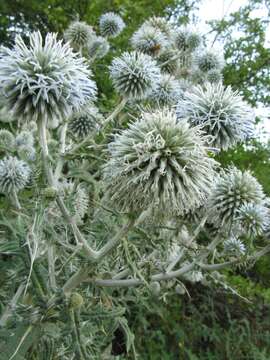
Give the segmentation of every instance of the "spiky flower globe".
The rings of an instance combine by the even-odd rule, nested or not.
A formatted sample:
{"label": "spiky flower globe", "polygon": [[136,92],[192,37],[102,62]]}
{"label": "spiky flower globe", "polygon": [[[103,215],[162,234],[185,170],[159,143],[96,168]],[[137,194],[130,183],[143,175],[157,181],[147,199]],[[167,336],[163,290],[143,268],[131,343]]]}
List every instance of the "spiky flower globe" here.
{"label": "spiky flower globe", "polygon": [[183,28],[179,28],[175,29],[174,34],[174,43],[177,49],[181,51],[193,51],[199,46],[201,42],[201,38],[199,34],[188,28],[184,27]]}
{"label": "spiky flower globe", "polygon": [[208,202],[209,210],[209,221],[218,226],[222,226],[230,228],[238,216],[238,213],[242,206],[249,204],[262,205],[265,197],[261,186],[255,178],[251,175],[249,171],[241,171],[234,167],[232,167],[227,170],[222,171],[217,179]]}
{"label": "spiky flower globe", "polygon": [[237,238],[233,237],[231,237],[231,238],[225,241],[224,244],[224,252],[229,255],[240,256],[245,254],[246,250],[246,248],[242,241]]}
{"label": "spiky flower globe", "polygon": [[178,80],[177,80],[173,77],[167,74],[162,74],[160,80],[157,85],[157,86],[151,94],[150,97],[153,101],[160,105],[175,105],[179,99],[182,93],[182,91]]}
{"label": "spiky flower globe", "polygon": [[0,193],[8,193],[17,192],[22,189],[26,186],[30,178],[31,171],[29,167],[26,162],[20,160],[16,157],[9,156],[0,160]]}
{"label": "spiky flower globe", "polygon": [[84,138],[92,132],[96,131],[99,128],[102,117],[95,106],[89,106],[84,109],[78,112],[74,113],[69,123],[69,128],[72,134],[76,137],[80,138]]}
{"label": "spiky flower globe", "polygon": [[28,130],[23,130],[25,131],[20,132],[16,137],[15,141],[17,146],[27,145],[28,146],[33,146],[34,144],[34,138],[32,133]]}
{"label": "spiky flower globe", "polygon": [[243,231],[243,235],[247,235],[249,237],[254,237],[262,235],[266,230],[269,226],[270,222],[269,215],[269,210],[265,207],[261,205],[257,205],[252,203],[247,204],[242,206],[239,210],[237,218]]}
{"label": "spiky flower globe", "polygon": [[36,157],[36,152],[34,147],[29,145],[22,145],[18,147],[17,152],[18,155],[20,159],[24,160],[28,162],[30,162],[35,161]]}
{"label": "spiky flower globe", "polygon": [[164,50],[167,44],[167,41],[163,34],[157,29],[151,26],[142,26],[139,30],[134,33],[131,39],[131,43],[133,48],[138,51],[150,55],[154,56],[157,55]]}
{"label": "spiky flower globe", "polygon": [[146,98],[153,90],[157,85],[160,78],[160,70],[157,65],[155,60],[154,60],[148,55],[133,51],[135,52],[125,52],[119,57],[113,60],[112,64],[110,66],[110,76],[115,88],[123,97],[138,100]]}
{"label": "spiky flower globe", "polygon": [[101,35],[105,37],[115,37],[119,35],[125,27],[125,24],[123,20],[120,16],[113,12],[109,12],[104,14],[100,17],[99,24]]}
{"label": "spiky flower globe", "polygon": [[14,148],[15,144],[15,139],[12,133],[9,131],[5,129],[1,129],[0,132],[0,149],[6,149],[11,150]]}
{"label": "spiky flower globe", "polygon": [[90,72],[85,64],[83,59],[73,52],[69,44],[63,44],[62,41],[57,41],[56,34],[49,33],[43,42],[40,32],[34,32],[29,37],[29,45],[26,45],[20,36],[16,37],[15,45],[13,49],[5,48],[0,59],[0,87],[6,99],[6,106],[7,110],[12,112],[19,120],[28,121],[34,120],[37,121],[41,120],[53,122],[59,119],[66,118],[76,109],[80,108],[87,100],[95,100],[96,96],[96,84],[90,78]]}
{"label": "spiky flower globe", "polygon": [[211,70],[216,69],[221,70],[224,66],[224,60],[223,56],[222,51],[218,51],[217,49],[212,49],[206,51],[202,53],[199,52],[195,59],[195,62],[199,69],[203,72],[208,72]]}
{"label": "spiky flower globe", "polygon": [[202,135],[198,128],[190,128],[187,122],[178,123],[174,112],[167,109],[150,112],[143,112],[140,118],[127,129],[115,136],[115,141],[111,143],[109,149],[111,157],[104,169],[104,177],[109,198],[122,211],[134,210],[139,211],[146,210],[155,211],[165,217],[171,214],[183,214],[200,206],[209,193],[214,174],[215,161],[208,156]]}
{"label": "spiky flower globe", "polygon": [[88,52],[90,57],[93,58],[99,59],[104,57],[108,52],[110,48],[109,42],[108,42],[106,38],[99,36],[95,36],[90,42],[88,46]]}
{"label": "spiky flower globe", "polygon": [[84,22],[76,21],[71,23],[65,32],[64,35],[65,40],[69,42],[72,47],[76,50],[87,47],[88,44],[93,36],[95,36],[94,32],[91,26],[90,26]]}
{"label": "spiky flower globe", "polygon": [[154,28],[162,33],[166,38],[168,40],[170,39],[172,35],[173,29],[170,23],[165,19],[166,18],[153,16],[153,17],[150,18],[143,23],[142,27],[147,26],[145,27],[149,26]]}
{"label": "spiky flower globe", "polygon": [[243,141],[253,134],[255,121],[254,115],[250,108],[242,99],[240,95],[229,87],[226,88],[220,83],[215,84],[207,83],[205,87],[199,86],[193,88],[191,92],[185,94],[185,99],[180,99],[177,106],[177,115],[178,119],[188,119],[192,125],[200,125],[205,132],[211,136],[211,146],[222,150],[226,150],[236,145],[238,142]]}
{"label": "spiky flower globe", "polygon": [[221,71],[218,69],[213,69],[209,71],[208,71],[206,75],[206,79],[211,83],[217,83],[222,81],[223,79],[223,77]]}

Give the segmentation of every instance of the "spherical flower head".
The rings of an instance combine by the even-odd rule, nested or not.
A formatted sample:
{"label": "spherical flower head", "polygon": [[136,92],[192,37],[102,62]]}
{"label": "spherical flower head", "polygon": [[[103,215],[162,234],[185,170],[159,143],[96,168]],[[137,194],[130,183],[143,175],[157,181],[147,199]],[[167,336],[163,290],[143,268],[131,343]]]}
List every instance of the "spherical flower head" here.
{"label": "spherical flower head", "polygon": [[63,44],[62,41],[57,41],[56,34],[49,33],[43,42],[40,32],[34,32],[29,37],[29,45],[25,44],[19,35],[16,39],[14,49],[6,49],[0,60],[0,86],[6,98],[7,110],[13,112],[14,116],[20,120],[37,121],[41,120],[46,121],[53,122],[57,119],[67,118],[74,110],[79,108],[88,100],[95,100],[96,96],[96,85],[89,77],[90,73],[82,58],[73,52],[69,44]]}
{"label": "spherical flower head", "polygon": [[151,99],[155,102],[160,105],[175,105],[181,96],[182,92],[180,85],[178,80],[177,80],[173,77],[167,74],[162,74],[160,80],[157,85],[157,86],[153,91],[150,96]]}
{"label": "spherical flower head", "polygon": [[142,26],[149,26],[154,28],[162,33],[168,40],[171,38],[173,30],[172,25],[165,19],[166,18],[153,16],[144,22]]}
{"label": "spherical flower head", "polygon": [[186,27],[182,27],[184,28],[179,28],[175,29],[174,34],[174,43],[176,47],[178,50],[186,52],[186,51],[191,52],[198,48],[201,42],[201,38],[199,34],[198,34],[194,31]]}
{"label": "spherical flower head", "polygon": [[178,67],[178,60],[176,57],[176,53],[174,50],[167,48],[166,48],[158,55],[157,60],[158,64],[160,67],[161,71],[166,73],[173,74],[177,71]]}
{"label": "spherical flower head", "polygon": [[[10,123],[14,121],[15,121],[16,118],[14,116],[11,110],[8,110],[6,106],[0,106],[0,122],[6,123]],[[1,95],[4,96],[4,95],[5,94]],[[1,89],[1,84],[0,87]]]}
{"label": "spherical flower head", "polygon": [[113,12],[109,12],[104,14],[100,17],[99,24],[101,35],[105,37],[111,37],[113,38],[119,35],[125,27],[125,24],[123,20],[120,16]]}
{"label": "spherical flower head", "polygon": [[187,122],[178,123],[174,112],[167,109],[164,109],[152,112],[143,112],[140,119],[130,125],[128,129],[115,136],[115,141],[111,143],[109,149],[111,157],[104,169],[104,177],[107,187],[108,195],[113,203],[117,205],[122,211],[140,211],[147,210],[154,211],[165,217],[171,214],[183,214],[200,206],[205,200],[209,193],[214,174],[215,161],[208,156],[202,135],[198,128],[190,128]]}
{"label": "spherical flower head", "polygon": [[263,235],[263,234],[269,226],[270,222],[269,215],[269,210],[265,207],[261,205],[257,205],[252,203],[249,203],[244,205],[239,209],[237,217],[237,221],[239,222],[243,232],[243,234],[251,238]]}
{"label": "spherical flower head", "polygon": [[136,52],[125,52],[119,57],[113,60],[112,64],[110,66],[110,74],[113,84],[116,89],[123,97],[136,100],[140,100],[148,97],[149,95],[157,85],[160,78],[160,70],[157,65],[155,60],[148,55]]}
{"label": "spherical flower head", "polygon": [[195,63],[202,72],[207,72],[211,70],[216,69],[221,70],[224,66],[224,60],[222,52],[215,49],[210,49],[212,50],[208,50],[203,53],[198,53],[196,58],[195,59]]}
{"label": "spherical flower head", "polygon": [[15,141],[17,146],[21,146],[24,145],[29,146],[33,146],[34,144],[34,138],[32,132],[31,132],[28,130],[23,130],[25,131],[21,131],[16,137]]}
{"label": "spherical flower head", "polygon": [[223,78],[221,71],[218,69],[213,69],[209,71],[208,71],[206,75],[206,79],[211,83],[215,83],[222,82]]}
{"label": "spherical flower head", "polygon": [[231,237],[231,238],[225,241],[224,244],[224,252],[229,255],[238,256],[244,255],[246,251],[245,245],[242,242],[242,241],[234,237]]}
{"label": "spherical flower head", "polygon": [[95,106],[89,106],[85,108],[78,112],[74,113],[69,122],[69,128],[71,132],[75,137],[80,138],[84,138],[90,134],[91,133],[95,132],[99,127],[102,117]]}
{"label": "spherical flower head", "polygon": [[8,193],[17,192],[22,189],[26,186],[30,178],[31,171],[29,167],[26,162],[20,160],[16,157],[9,156],[0,160],[0,193]]}
{"label": "spherical flower head", "polygon": [[158,55],[164,49],[167,44],[167,42],[165,36],[157,29],[151,26],[142,26],[139,30],[134,33],[131,39],[131,43],[133,48],[138,51],[152,56]]}
{"label": "spherical flower head", "polygon": [[5,129],[1,129],[0,132],[0,149],[13,150],[15,145],[15,139],[13,134],[9,131]]}
{"label": "spherical flower head", "polygon": [[36,157],[36,152],[34,147],[29,145],[22,145],[17,148],[17,153],[20,159],[24,160],[27,162],[31,162],[35,161]]}
{"label": "spherical flower head", "polygon": [[245,140],[253,134],[255,122],[255,118],[253,113],[249,107],[242,99],[240,95],[229,87],[226,88],[220,83],[215,84],[207,83],[204,88],[201,86],[194,87],[191,92],[185,94],[185,99],[180,99],[177,106],[177,113],[178,119],[188,119],[192,125],[200,125],[205,132],[211,136],[211,146],[222,150],[226,150]]}
{"label": "spherical flower head", "polygon": [[261,186],[255,178],[251,174],[249,171],[241,171],[234,167],[232,167],[227,170],[222,171],[217,179],[208,202],[209,210],[209,221],[218,226],[222,226],[230,228],[237,218],[238,212],[241,208],[241,207],[250,203],[256,205],[262,205],[265,196]]}
{"label": "spherical flower head", "polygon": [[110,47],[109,43],[106,38],[99,36],[95,36],[90,42],[88,45],[88,51],[90,58],[94,58],[99,59],[103,58],[108,52],[110,48]]}
{"label": "spherical flower head", "polygon": [[76,21],[71,23],[65,32],[64,35],[65,40],[69,42],[72,47],[76,50],[87,47],[87,46],[91,39],[94,35],[94,32],[91,26],[88,25],[84,22]]}

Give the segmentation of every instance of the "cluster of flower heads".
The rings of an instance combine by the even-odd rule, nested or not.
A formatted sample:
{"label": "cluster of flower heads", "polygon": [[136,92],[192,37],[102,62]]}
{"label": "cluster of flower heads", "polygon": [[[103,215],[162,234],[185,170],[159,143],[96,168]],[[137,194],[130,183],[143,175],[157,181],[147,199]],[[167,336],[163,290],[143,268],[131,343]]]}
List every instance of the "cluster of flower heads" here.
{"label": "cluster of flower heads", "polygon": [[104,176],[108,192],[112,200],[122,211],[139,210],[145,210],[149,209],[166,214],[183,214],[200,206],[209,194],[214,175],[215,161],[208,156],[201,131],[195,127],[190,128],[187,122],[178,123],[174,112],[167,109],[150,112],[144,112],[139,119],[115,137],[115,141],[109,147],[110,159],[105,167]]}
{"label": "cluster of flower heads", "polygon": [[179,120],[186,119],[193,125],[200,125],[207,134],[211,136],[211,146],[222,150],[226,150],[234,146],[239,142],[245,140],[253,134],[255,121],[255,116],[249,107],[242,99],[240,95],[229,87],[225,87],[220,83],[208,83],[203,87],[199,85],[191,89],[193,90],[185,94],[185,98],[180,99],[177,106],[177,116]]}

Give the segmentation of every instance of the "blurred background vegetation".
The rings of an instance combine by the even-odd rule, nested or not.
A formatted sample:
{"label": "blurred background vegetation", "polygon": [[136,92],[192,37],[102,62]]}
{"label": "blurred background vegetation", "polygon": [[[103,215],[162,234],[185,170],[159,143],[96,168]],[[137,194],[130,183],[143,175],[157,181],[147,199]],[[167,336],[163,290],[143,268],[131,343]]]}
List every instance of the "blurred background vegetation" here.
{"label": "blurred background vegetation", "polygon": [[[140,359],[229,360],[251,360],[270,359],[270,259],[269,255],[247,270],[237,269],[223,273],[229,286],[223,286],[223,281],[217,282],[215,288],[194,285],[189,287],[189,296],[176,294],[162,301],[141,297],[136,306],[132,306],[128,315],[132,330],[136,336],[137,351]],[[114,11],[120,14],[128,25],[122,35],[113,41],[112,50],[93,70],[99,86],[100,104],[105,112],[114,102],[115,96],[108,78],[107,66],[115,55],[129,48],[129,37],[146,18],[154,15],[158,16],[175,17],[180,24],[198,21],[199,15],[198,8],[203,5],[203,0],[37,0],[0,0],[0,44],[11,45],[16,34],[38,29],[45,35],[48,31],[63,33],[69,22],[77,17],[96,27],[101,14],[108,11]],[[223,41],[227,64],[224,70],[224,83],[238,89],[249,103],[255,107],[270,107],[270,50],[265,41],[266,32],[270,20],[262,17],[250,16],[263,5],[270,15],[270,0],[250,0],[236,12],[222,19],[209,22],[210,32],[215,35],[214,40]],[[266,138],[265,142],[255,139],[233,150],[219,155],[219,161],[226,166],[232,163],[242,169],[250,169],[262,184],[267,195],[270,196],[270,145]],[[124,359],[125,355],[119,355],[119,359]],[[238,33],[237,38],[232,35]]]}

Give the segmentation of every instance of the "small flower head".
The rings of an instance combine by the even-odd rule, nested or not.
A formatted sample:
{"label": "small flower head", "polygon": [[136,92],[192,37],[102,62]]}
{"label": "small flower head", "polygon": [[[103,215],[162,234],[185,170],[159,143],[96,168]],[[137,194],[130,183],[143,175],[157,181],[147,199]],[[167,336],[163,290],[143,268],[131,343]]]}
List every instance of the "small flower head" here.
{"label": "small flower head", "polygon": [[178,60],[176,57],[176,53],[174,50],[167,48],[165,48],[164,51],[159,54],[157,58],[158,65],[160,66],[162,72],[168,73],[170,74],[174,74],[178,68]]}
{"label": "small flower head", "polygon": [[231,238],[225,241],[224,244],[224,252],[229,255],[234,256],[240,256],[245,254],[246,250],[245,246],[242,242],[242,241],[234,237],[231,237]]}
{"label": "small flower head", "polygon": [[254,237],[262,235],[266,230],[269,226],[270,221],[269,216],[269,210],[265,207],[261,205],[257,205],[252,203],[249,203],[244,205],[239,209],[237,219],[240,224],[243,234],[249,237]]}
{"label": "small flower head", "polygon": [[223,77],[221,71],[218,69],[213,69],[209,71],[208,71],[206,75],[206,79],[211,83],[217,83],[222,81],[223,79]]}
{"label": "small flower head", "polygon": [[153,17],[150,18],[143,23],[142,27],[147,26],[153,27],[154,28],[162,33],[166,38],[168,40],[170,39],[172,35],[173,29],[171,25],[165,18],[153,16]]}
{"label": "small flower head", "polygon": [[87,101],[94,100],[96,96],[96,85],[89,77],[90,73],[82,58],[73,52],[68,43],[63,45],[62,41],[57,41],[56,34],[49,33],[43,42],[40,32],[34,32],[29,37],[30,44],[28,46],[19,35],[16,39],[14,49],[5,48],[0,59],[0,86],[6,99],[6,106],[7,110],[12,112],[15,117],[22,120],[35,121],[41,120],[54,122],[57,119],[67,118],[74,110],[79,108]]}
{"label": "small flower head", "polygon": [[180,82],[173,77],[167,74],[162,74],[160,80],[157,85],[157,86],[152,93],[151,92],[150,98],[160,105],[175,105],[179,99],[182,93],[179,83]]}
{"label": "small flower head", "polygon": [[199,53],[196,58],[195,62],[199,69],[200,70],[205,73],[210,71],[211,70],[216,69],[221,70],[224,66],[224,60],[222,52],[214,49],[212,50],[208,50],[203,53]]}
{"label": "small flower head", "polygon": [[110,47],[109,43],[106,38],[99,36],[94,36],[88,45],[88,51],[90,58],[94,58],[99,59],[103,58],[108,52],[110,48]]}
{"label": "small flower head", "polygon": [[105,167],[104,175],[109,197],[123,211],[137,210],[139,211],[148,209],[159,212],[166,216],[170,214],[183,214],[200,206],[205,200],[209,192],[214,173],[215,161],[207,156],[207,149],[203,144],[202,134],[198,128],[190,128],[187,122],[178,123],[175,114],[167,109],[142,113],[141,118],[120,134],[115,136],[115,140],[109,147],[111,158]]}
{"label": "small flower head", "polygon": [[16,137],[15,141],[17,146],[23,146],[21,145],[29,146],[33,146],[34,144],[34,138],[32,132],[31,132],[28,130],[23,130],[25,131],[20,132]]}
{"label": "small flower head", "polygon": [[15,139],[12,133],[9,131],[5,129],[1,129],[0,132],[0,149],[3,149],[10,150],[14,149],[15,143]]}
{"label": "small flower head", "polygon": [[102,117],[95,106],[89,106],[84,109],[78,112],[74,113],[69,123],[69,128],[72,133],[75,137],[81,138],[85,138],[87,136],[92,132],[96,131],[99,127],[101,120]]}
{"label": "small flower head", "polygon": [[91,26],[88,25],[84,22],[76,21],[71,23],[67,29],[64,34],[65,40],[69,42],[72,47],[76,50],[80,50],[80,48],[86,48],[88,44],[93,36],[94,36],[94,32]]}
{"label": "small flower head", "polygon": [[151,26],[142,26],[139,30],[134,33],[131,39],[131,43],[133,48],[138,51],[146,54],[154,56],[159,54],[164,49],[167,44],[167,42],[165,36],[157,29]]}
{"label": "small flower head", "polygon": [[240,95],[229,87],[225,88],[221,83],[213,84],[207,83],[205,88],[198,86],[193,88],[191,92],[185,94],[185,99],[180,99],[177,108],[177,115],[179,119],[187,118],[192,125],[200,125],[205,132],[211,136],[211,146],[215,147],[222,150],[226,150],[236,145],[238,142],[246,140],[253,133],[255,121],[254,115],[247,104],[243,101]]}
{"label": "small flower head", "polygon": [[30,178],[31,171],[28,165],[24,161],[20,160],[16,157],[9,156],[4,158],[0,161],[0,193],[9,193],[16,192],[24,188],[27,184]]}
{"label": "small flower head", "polygon": [[104,14],[100,17],[99,24],[101,35],[105,37],[115,37],[119,35],[125,27],[125,24],[122,18],[118,15],[113,12],[109,12]]}
{"label": "small flower head", "polygon": [[157,85],[160,78],[160,70],[155,61],[148,55],[136,52],[125,52],[119,58],[114,59],[110,67],[110,75],[114,86],[119,93],[124,97],[138,100],[146,98],[153,90]]}
{"label": "small flower head", "polygon": [[198,48],[201,42],[201,38],[199,34],[198,34],[192,30],[185,27],[183,28],[179,28],[174,31],[174,43],[177,49],[181,51],[186,51],[190,52],[196,50],[194,49]]}
{"label": "small flower head", "polygon": [[247,171],[241,172],[238,168],[232,167],[226,171],[222,171],[217,179],[208,202],[209,210],[209,219],[218,226],[230,227],[234,223],[237,218],[239,210],[246,204],[262,205],[265,197],[261,186],[255,178]]}
{"label": "small flower head", "polygon": [[19,157],[19,158],[27,162],[30,162],[35,161],[36,157],[35,147],[28,145],[22,145],[17,148],[17,153]]}

